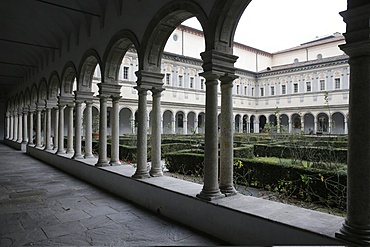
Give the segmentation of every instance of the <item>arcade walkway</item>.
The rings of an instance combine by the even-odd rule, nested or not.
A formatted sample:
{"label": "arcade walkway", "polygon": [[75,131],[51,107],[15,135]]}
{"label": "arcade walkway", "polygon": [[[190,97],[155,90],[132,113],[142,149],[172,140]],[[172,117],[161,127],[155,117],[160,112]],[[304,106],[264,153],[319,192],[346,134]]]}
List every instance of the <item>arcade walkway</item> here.
{"label": "arcade walkway", "polygon": [[193,246],[208,245],[220,245],[222,242],[203,235],[152,213],[131,203],[83,182],[65,173],[47,165],[21,152],[0,143],[0,246],[19,246],[23,245],[62,246],[68,245],[72,246],[107,245],[111,246],[122,245],[138,246],[147,245],[189,245]]}

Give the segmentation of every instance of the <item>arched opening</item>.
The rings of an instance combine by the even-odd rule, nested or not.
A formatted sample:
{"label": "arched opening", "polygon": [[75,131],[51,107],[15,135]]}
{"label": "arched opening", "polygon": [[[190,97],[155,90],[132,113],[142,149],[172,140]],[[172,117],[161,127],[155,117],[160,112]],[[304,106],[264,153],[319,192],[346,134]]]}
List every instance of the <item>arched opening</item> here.
{"label": "arched opening", "polygon": [[235,133],[237,133],[241,132],[241,115],[237,114],[235,117]]}
{"label": "arched opening", "polygon": [[196,118],[196,114],[193,112],[189,112],[187,118],[187,133],[190,134],[194,134],[198,133],[198,130],[196,124],[195,126],[196,120],[195,122]]}
{"label": "arched opening", "polygon": [[307,134],[314,134],[314,116],[310,113],[308,113],[304,115],[304,133]]}
{"label": "arched opening", "polygon": [[184,132],[184,128],[186,128],[186,126],[184,124],[184,116],[185,118],[184,112],[180,111],[176,113],[175,120],[175,133],[178,134],[183,134]]}
{"label": "arched opening", "polygon": [[281,114],[280,117],[280,133],[288,133],[289,131],[289,119],[288,115],[284,114]]}
{"label": "arched opening", "polygon": [[317,115],[317,134],[319,134],[328,133],[329,129],[329,124],[328,115],[325,113],[321,113]]}
{"label": "arched opening", "polygon": [[255,125],[255,116],[253,115],[251,115],[250,119],[249,123],[250,121],[250,133],[254,133],[258,133],[258,131],[256,132],[254,125]]}
{"label": "arched opening", "polygon": [[163,113],[163,133],[166,134],[173,134],[173,130],[174,126],[171,126],[175,123],[172,123],[173,115],[173,113],[171,111],[167,110]]}
{"label": "arched opening", "polygon": [[265,129],[264,129],[267,122],[267,118],[263,115],[262,115],[260,116],[259,117],[259,133],[264,133]]}
{"label": "arched opening", "polygon": [[133,125],[132,127],[133,114],[130,108],[123,108],[120,110],[119,117],[119,125],[120,135],[134,134],[133,133]]}
{"label": "arched opening", "polygon": [[292,126],[292,133],[301,133],[301,126],[302,128],[301,120],[301,116],[299,114],[295,113],[296,114],[293,114],[291,118]]}
{"label": "arched opening", "polygon": [[343,114],[339,112],[335,112],[332,116],[332,120],[331,125],[332,125],[331,129],[331,133],[334,134],[344,134],[345,126],[344,116]]}
{"label": "arched opening", "polygon": [[206,113],[202,112],[200,114],[199,112],[198,119],[198,133],[200,133],[204,134],[205,132],[205,114]]}
{"label": "arched opening", "polygon": [[243,133],[249,133],[248,128],[249,121],[248,120],[248,115],[243,115]]}

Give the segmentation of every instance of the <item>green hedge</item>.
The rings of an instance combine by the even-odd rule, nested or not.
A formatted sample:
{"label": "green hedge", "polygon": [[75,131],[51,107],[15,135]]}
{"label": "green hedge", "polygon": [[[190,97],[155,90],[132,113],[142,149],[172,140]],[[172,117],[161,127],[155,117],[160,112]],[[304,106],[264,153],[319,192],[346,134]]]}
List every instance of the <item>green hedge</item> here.
{"label": "green hedge", "polygon": [[316,162],[330,162],[346,164],[347,162],[347,150],[342,148],[318,147],[307,146],[293,145],[288,146],[284,145],[256,144],[254,146],[254,156],[265,157],[290,158],[300,160],[304,160]]}
{"label": "green hedge", "polygon": [[254,146],[252,145],[242,145],[244,146],[234,148],[234,157],[237,158],[253,158],[254,156],[253,151],[254,153]]}
{"label": "green hedge", "polygon": [[173,152],[171,153],[166,153],[165,155],[166,163],[166,167],[169,171],[170,172],[175,172],[188,175],[201,175],[203,174],[203,170],[204,154],[189,153],[179,152]]}

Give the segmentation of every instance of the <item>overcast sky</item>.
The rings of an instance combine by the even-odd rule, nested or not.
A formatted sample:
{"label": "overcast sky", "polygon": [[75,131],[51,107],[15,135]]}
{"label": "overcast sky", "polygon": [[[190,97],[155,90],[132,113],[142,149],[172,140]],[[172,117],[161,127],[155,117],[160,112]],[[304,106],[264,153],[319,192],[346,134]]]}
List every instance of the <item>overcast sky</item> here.
{"label": "overcast sky", "polygon": [[[338,32],[345,33],[345,24],[339,12],[346,10],[347,0],[252,0],[242,16],[238,25],[235,36],[235,41],[269,52],[273,52],[293,47],[312,40],[316,37],[320,37]],[[183,23],[186,25],[196,28],[201,29],[199,22],[193,18]]]}

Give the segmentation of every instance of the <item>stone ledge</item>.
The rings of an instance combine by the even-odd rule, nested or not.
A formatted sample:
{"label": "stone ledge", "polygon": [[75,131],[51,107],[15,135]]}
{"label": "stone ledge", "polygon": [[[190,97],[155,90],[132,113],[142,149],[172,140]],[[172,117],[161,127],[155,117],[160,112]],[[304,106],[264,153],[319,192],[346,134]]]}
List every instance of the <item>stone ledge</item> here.
{"label": "stone ledge", "polygon": [[247,196],[238,195],[208,202],[196,198],[196,194],[202,189],[201,185],[170,177],[157,177],[146,179],[134,179],[130,176],[135,172],[131,166],[122,166],[98,168],[81,160],[74,160],[33,147],[27,147],[27,154],[32,156],[86,181],[132,201],[150,210],[198,230],[209,234],[232,244],[241,245],[345,245],[346,243],[334,236],[342,225],[344,218],[293,206]]}

